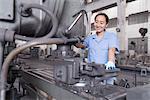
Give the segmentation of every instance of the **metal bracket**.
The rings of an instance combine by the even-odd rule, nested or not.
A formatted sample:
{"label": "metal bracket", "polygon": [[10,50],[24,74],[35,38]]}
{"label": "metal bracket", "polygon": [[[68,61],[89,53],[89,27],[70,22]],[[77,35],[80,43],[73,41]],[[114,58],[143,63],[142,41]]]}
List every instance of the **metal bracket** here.
{"label": "metal bracket", "polygon": [[142,68],[141,71],[141,76],[147,76],[147,69],[146,68]]}
{"label": "metal bracket", "polygon": [[0,20],[13,20],[14,18],[14,0],[0,0]]}

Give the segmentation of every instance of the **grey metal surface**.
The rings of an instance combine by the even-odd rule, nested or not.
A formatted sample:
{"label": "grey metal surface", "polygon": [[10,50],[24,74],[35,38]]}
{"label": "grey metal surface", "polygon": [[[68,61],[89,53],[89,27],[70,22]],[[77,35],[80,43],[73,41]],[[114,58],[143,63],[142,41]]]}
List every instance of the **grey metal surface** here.
{"label": "grey metal surface", "polygon": [[27,72],[23,71],[25,72],[22,72],[23,79],[28,83],[30,83],[34,86],[35,86],[40,89],[44,91],[55,98],[57,99],[55,100],[86,100],[86,98],[81,97],[64,89],[59,87],[55,85],[49,81],[43,78],[31,73]]}
{"label": "grey metal surface", "polygon": [[15,32],[7,29],[0,28],[0,41],[3,42],[7,42],[5,41],[9,42],[13,42],[14,40],[14,36]]}
{"label": "grey metal surface", "polygon": [[[71,24],[75,19],[76,17],[77,16],[73,17],[73,15],[74,15],[80,11],[81,9],[82,11],[82,6],[83,6],[80,1],[76,0],[66,0],[64,6],[64,7],[61,18],[60,25],[60,30],[63,31],[63,30],[65,31]],[[84,17],[83,15],[73,27],[70,31],[71,35],[69,36],[74,37],[76,36],[76,37],[85,35],[85,30],[84,21]]]}
{"label": "grey metal surface", "polygon": [[[46,6],[51,11],[56,15],[59,21],[60,25],[60,27],[63,27],[63,29],[66,29],[71,23],[75,18],[72,17],[73,15],[81,10],[81,6],[82,6],[81,2],[74,0],[45,0],[47,1],[39,0],[25,0],[27,1],[17,0],[15,3],[14,0],[1,0],[0,5],[0,11],[3,11],[3,13],[7,13],[12,10],[14,9],[13,15],[14,13],[15,17],[14,15],[14,21],[10,23],[9,22],[11,21],[5,22],[7,21],[0,21],[0,26],[3,28],[13,29],[14,30],[19,34],[27,36],[32,36],[30,37],[37,36],[41,36],[46,34],[50,31],[52,26],[51,23],[51,19],[44,13],[42,11],[33,9],[32,12],[33,12],[31,16],[25,18],[19,15],[21,14],[17,13],[21,10],[20,5],[20,4],[24,3],[29,4],[38,4]],[[81,18],[77,24],[78,25],[75,25],[71,31],[72,35],[73,36],[77,36],[81,34],[81,35],[85,33],[84,30],[85,28],[83,24],[83,18]],[[3,16],[6,14],[2,14],[0,13],[1,16]],[[5,2],[8,2],[8,4],[5,4]],[[13,1],[14,4],[10,3]],[[3,17],[6,18],[8,17]],[[6,11],[7,9],[8,11]],[[9,8],[11,9],[8,9]]]}
{"label": "grey metal surface", "polygon": [[[86,100],[108,100],[106,99],[113,100],[125,100],[126,93],[124,88],[116,87],[118,86],[105,85],[97,84],[97,83],[94,85],[88,85],[85,87],[77,87],[73,85],[69,85],[64,83],[58,82],[58,84],[56,80],[55,82],[53,77],[51,77],[51,76],[48,71],[39,69],[39,70],[25,71],[22,72],[22,79],[23,84],[29,84],[36,88],[37,88],[47,93],[48,95],[52,96],[58,100],[83,100],[83,97]],[[75,96],[72,96],[72,92],[73,94]],[[61,92],[65,92],[66,93],[61,93]],[[57,97],[55,97],[56,95],[57,93]],[[54,91],[53,92],[53,93],[50,92]],[[63,97],[64,95],[65,97],[65,98]],[[50,75],[50,77],[48,76]],[[90,84],[90,81],[89,82]],[[71,93],[68,93],[69,92]],[[72,98],[73,97],[75,98]]]}
{"label": "grey metal surface", "polygon": [[[89,100],[108,100],[106,99],[113,100],[125,100],[126,92],[126,90],[127,89],[116,86],[106,85],[108,84],[103,85],[101,82],[113,76],[103,76],[105,77],[99,76],[95,76],[85,75],[80,73],[80,78],[79,76],[76,80],[76,76],[77,75],[73,76],[73,70],[71,70],[69,69],[74,67],[71,65],[73,64],[74,66],[73,62],[76,62],[72,59],[65,60],[65,61],[60,59],[58,60],[54,59],[48,60],[39,60],[41,61],[36,60],[32,60],[26,59],[26,63],[25,66],[30,66],[30,69],[26,69],[22,70],[22,75],[23,75],[21,80],[23,84],[30,84],[35,87],[39,88],[40,90],[44,91],[55,98],[59,100],[72,100],[76,100],[76,96],[81,98],[85,98]],[[70,84],[69,81],[70,81],[71,83],[74,77],[78,84],[82,79],[86,84],[86,86],[85,87],[81,87],[75,86],[75,82],[74,84]],[[64,96],[66,95],[67,99],[66,98],[62,99],[59,98],[61,97],[58,97],[56,98],[55,95],[58,94],[57,96],[59,96],[59,92],[60,93],[64,91],[66,91],[71,92],[63,95]],[[75,98],[68,99],[67,95],[68,96],[72,96],[73,95],[69,93],[73,93]],[[60,78],[55,76],[56,74],[58,75],[61,70],[61,74]],[[58,87],[64,90],[62,90],[58,92],[57,90]],[[69,65],[70,68],[68,68],[67,69],[67,65]],[[54,69],[58,70],[57,73]],[[77,69],[78,75],[79,73],[79,71]],[[79,62],[78,59],[76,63]],[[45,83],[43,85],[43,82],[47,82]],[[56,93],[51,93],[52,91]],[[78,68],[76,64],[76,68]],[[48,90],[46,89],[44,88],[48,88]],[[67,81],[68,79],[70,80],[68,81]],[[62,98],[62,95],[60,95],[61,96]],[[42,65],[42,69],[41,67]]]}
{"label": "grey metal surface", "polygon": [[127,91],[127,100],[149,100],[150,96],[150,85],[144,85],[146,86],[135,87],[137,88],[132,88]]}
{"label": "grey metal surface", "polygon": [[15,16],[14,11],[14,0],[0,0],[0,19],[7,20],[13,20],[14,18],[14,14]]}
{"label": "grey metal surface", "polygon": [[[46,14],[39,10],[33,9],[32,12],[33,12],[31,16],[29,17],[23,18],[25,17],[20,16],[19,11],[21,10],[20,5],[21,4],[23,3],[28,4],[38,4],[48,7],[46,8],[50,8],[48,10],[52,11],[57,17],[59,19],[61,18],[62,12],[64,5],[65,0],[32,0],[25,0],[27,1],[18,0],[14,2],[14,0],[1,0],[0,2],[0,20],[1,18],[2,15],[4,18],[5,19],[9,19],[6,17],[8,16],[7,12],[8,13],[12,12],[11,13],[16,16],[12,16],[11,14],[8,15],[15,18],[12,18],[15,20],[11,21],[7,20],[0,21],[0,27],[14,30],[19,34],[29,36],[40,36],[44,34],[44,35],[48,33],[51,29],[51,24],[50,17],[49,19],[45,18]],[[4,15],[6,15],[7,14],[7,16]],[[46,16],[48,17],[50,16]]]}
{"label": "grey metal surface", "polygon": [[[23,0],[1,0],[1,1],[5,1],[8,2],[8,4],[0,3],[0,5],[2,5],[2,6],[0,6],[1,9],[0,10],[2,10],[5,11],[5,13],[7,13],[7,10],[10,10],[10,11],[14,9],[14,12],[13,12],[15,16],[14,16],[14,20],[13,21],[9,21],[9,20],[6,21],[6,20],[0,21],[0,26],[1,26],[1,28],[6,28],[11,30],[12,29],[12,30],[15,30],[18,34],[20,31],[16,29],[16,27],[20,28],[20,15],[19,15],[18,10],[21,10],[19,9],[19,6],[21,3],[27,3],[27,4],[30,4],[30,3],[36,3],[39,4],[40,1],[42,0],[26,0],[26,1],[23,1]],[[26,19],[26,22],[30,22],[30,21],[32,22],[35,21],[37,16],[39,16],[40,13],[39,13],[39,11],[34,11],[34,14],[35,16],[32,17],[32,18],[29,19],[29,18]],[[13,1],[14,3],[13,5],[11,4],[10,6],[9,3],[11,3]],[[9,9],[9,7],[14,7],[12,9]],[[5,6],[5,8],[1,8],[2,6]],[[30,27],[31,29],[34,29]],[[28,24],[29,25],[30,23]],[[33,17],[35,17],[33,18]],[[8,9],[7,9],[8,8]],[[39,17],[38,17],[39,18]],[[23,20],[23,19],[22,20]],[[23,21],[24,22],[24,21]],[[23,24],[23,23],[22,23]],[[26,24],[26,23],[25,23]],[[34,26],[33,26],[34,27]],[[35,26],[36,27],[36,26]]]}

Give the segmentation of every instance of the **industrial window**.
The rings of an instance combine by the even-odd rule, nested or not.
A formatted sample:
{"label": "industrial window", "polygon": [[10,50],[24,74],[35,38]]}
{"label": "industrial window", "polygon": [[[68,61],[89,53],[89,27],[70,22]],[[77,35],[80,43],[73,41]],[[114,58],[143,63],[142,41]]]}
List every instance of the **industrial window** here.
{"label": "industrial window", "polygon": [[138,13],[130,15],[129,14],[128,21],[128,25],[137,24],[148,22],[148,11],[146,11],[144,12]]}
{"label": "industrial window", "polygon": [[114,18],[109,20],[108,28],[118,27],[117,26],[117,18]]}

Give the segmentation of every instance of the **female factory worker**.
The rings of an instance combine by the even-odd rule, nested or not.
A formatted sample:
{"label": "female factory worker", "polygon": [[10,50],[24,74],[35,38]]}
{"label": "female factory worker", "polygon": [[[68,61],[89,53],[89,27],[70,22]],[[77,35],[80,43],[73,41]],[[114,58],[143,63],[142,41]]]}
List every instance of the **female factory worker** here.
{"label": "female factory worker", "polygon": [[[96,34],[88,36],[84,41],[83,44],[77,43],[79,44],[76,44],[77,47],[82,48],[88,48],[88,62],[91,63],[93,62],[97,64],[105,64],[107,70],[115,68],[115,52],[119,50],[119,45],[117,37],[114,33],[110,32],[108,32],[107,33],[106,28],[108,25],[109,19],[107,15],[104,13],[100,13],[96,15],[94,21],[95,19],[94,25],[95,31],[96,29]],[[112,84],[111,82],[108,83]]]}

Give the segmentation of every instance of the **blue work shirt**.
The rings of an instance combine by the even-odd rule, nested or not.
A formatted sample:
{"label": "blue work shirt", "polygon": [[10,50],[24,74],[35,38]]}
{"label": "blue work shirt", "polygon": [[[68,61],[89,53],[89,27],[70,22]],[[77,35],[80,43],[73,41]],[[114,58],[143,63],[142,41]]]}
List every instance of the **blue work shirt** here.
{"label": "blue work shirt", "polygon": [[103,38],[100,39],[97,35],[98,34],[91,35],[86,38],[83,43],[88,49],[88,62],[91,63],[93,62],[99,64],[103,64],[107,63],[108,59],[108,54],[109,48],[117,48],[115,49],[119,51],[119,43],[117,37],[114,33],[106,32],[105,31]]}

